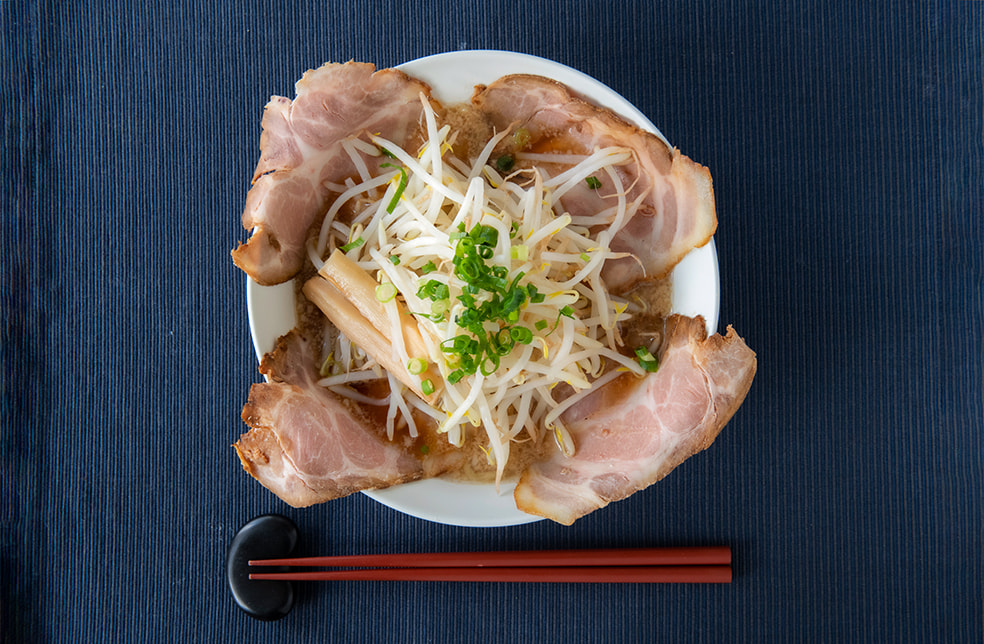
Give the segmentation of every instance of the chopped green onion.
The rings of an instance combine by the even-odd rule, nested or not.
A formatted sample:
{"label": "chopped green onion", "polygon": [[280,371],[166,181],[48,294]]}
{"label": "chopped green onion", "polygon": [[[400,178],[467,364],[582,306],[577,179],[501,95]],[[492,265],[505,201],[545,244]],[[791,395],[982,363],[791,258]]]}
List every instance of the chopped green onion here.
{"label": "chopped green onion", "polygon": [[431,307],[431,318],[443,318],[443,316],[448,310],[450,305],[449,300],[443,299],[432,302]]}
{"label": "chopped green onion", "polygon": [[[457,298],[464,307],[453,320],[463,333],[440,344],[456,380],[479,372],[489,376],[498,368],[501,358],[509,354],[516,344],[530,344],[534,338],[532,330],[518,324],[522,309],[528,303],[543,303],[546,297],[532,284],[520,284],[526,274],[521,271],[511,275],[507,266],[487,262],[493,257],[498,238],[497,228],[479,224],[466,232],[464,225],[459,226],[452,262],[454,275],[464,282]],[[419,297],[433,300],[432,314],[446,312],[447,287],[436,280],[421,283],[418,293]],[[568,305],[559,309],[554,329],[562,316],[575,317],[575,309]],[[528,247],[518,244],[511,247],[511,255],[528,258]],[[533,323],[537,331],[542,331],[550,325],[545,319]]]}
{"label": "chopped green onion", "polygon": [[450,293],[448,285],[437,280],[431,279],[418,288],[417,296],[423,299],[429,299],[433,301],[443,300],[447,300]]}
{"label": "chopped green onion", "polygon": [[586,253],[581,253],[580,256],[581,260],[585,262],[589,262],[590,260],[590,256]]}
{"label": "chopped green onion", "polygon": [[458,277],[469,283],[477,281],[482,276],[481,263],[471,258],[467,258],[457,263],[455,272]]}
{"label": "chopped green onion", "polygon": [[496,161],[496,167],[498,171],[503,172],[507,172],[511,170],[514,164],[515,160],[513,156],[509,154],[506,154],[499,157]]}
{"label": "chopped green onion", "polygon": [[407,186],[408,182],[408,176],[406,170],[403,168],[394,164],[388,163],[384,163],[379,166],[382,167],[391,167],[397,169],[400,174],[400,180],[396,190],[391,200],[387,206],[386,211],[391,214],[394,212],[395,208]]}
{"label": "chopped green onion", "polygon": [[487,353],[485,358],[481,363],[480,370],[483,376],[491,376],[498,368],[500,363],[499,356],[493,353],[491,355]]}
{"label": "chopped green onion", "polygon": [[347,252],[356,248],[357,248],[365,243],[365,240],[360,236],[348,243],[340,247],[341,252]]}
{"label": "chopped green onion", "polygon": [[397,288],[391,283],[387,282],[378,285],[375,290],[376,298],[379,301],[385,303],[393,300],[397,293]]}
{"label": "chopped green onion", "polygon": [[595,190],[599,189],[602,185],[601,181],[595,176],[589,176],[586,180],[588,187]]}
{"label": "chopped green onion", "polygon": [[501,356],[507,355],[512,349],[515,343],[513,339],[509,328],[502,328],[494,335],[494,346],[492,347],[497,354]]}
{"label": "chopped green onion", "polygon": [[408,362],[407,369],[410,374],[417,375],[424,373],[427,369],[427,361],[421,358],[411,358]]}
{"label": "chopped green onion", "polygon": [[527,261],[529,254],[529,249],[527,245],[516,245],[511,247],[510,252],[511,258],[521,261]]}
{"label": "chopped green onion", "polygon": [[399,265],[401,262],[400,257],[394,255],[389,257],[390,260],[393,265]]}
{"label": "chopped green onion", "polygon": [[529,344],[533,338],[533,334],[531,330],[527,328],[519,326],[510,327],[510,336],[514,342],[522,344]]}
{"label": "chopped green onion", "polygon": [[377,146],[380,152],[384,155],[390,158],[395,159],[396,159],[396,156],[386,148],[381,146]]}
{"label": "chopped green onion", "polygon": [[548,336],[554,332],[558,327],[560,323],[560,317],[565,316],[574,319],[574,310],[570,305],[565,305],[559,311],[553,327],[551,329],[547,334]]}
{"label": "chopped green onion", "polygon": [[639,347],[635,350],[635,354],[640,365],[648,372],[656,372],[659,367],[658,359],[652,355],[650,351],[644,347]]}
{"label": "chopped green onion", "polygon": [[492,226],[480,225],[474,228],[470,234],[477,244],[490,246],[494,247],[498,241],[498,230]]}
{"label": "chopped green onion", "polygon": [[429,261],[424,265],[420,269],[423,274],[427,274],[435,271],[436,267],[433,261]]}
{"label": "chopped green onion", "polygon": [[424,379],[421,383],[421,390],[425,395],[429,395],[434,393],[435,389],[433,384],[430,379]]}
{"label": "chopped green onion", "polygon": [[459,382],[462,378],[464,376],[464,372],[460,369],[455,370],[450,372],[447,377],[447,381],[451,384],[455,384]]}
{"label": "chopped green onion", "polygon": [[502,304],[502,313],[507,314],[518,310],[526,299],[526,292],[522,289],[512,287],[507,293]]}
{"label": "chopped green onion", "polygon": [[465,335],[459,335],[444,342],[453,342],[450,350],[456,353],[460,353],[469,347],[473,340]]}

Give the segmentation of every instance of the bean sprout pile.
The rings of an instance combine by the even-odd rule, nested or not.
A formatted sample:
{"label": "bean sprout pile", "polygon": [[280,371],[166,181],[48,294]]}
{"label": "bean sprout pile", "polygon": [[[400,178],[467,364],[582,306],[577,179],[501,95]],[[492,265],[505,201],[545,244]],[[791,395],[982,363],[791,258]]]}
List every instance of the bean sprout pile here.
{"label": "bean sprout pile", "polygon": [[[630,200],[616,167],[633,162],[633,151],[623,147],[603,147],[584,155],[517,154],[492,159],[495,149],[511,135],[517,141],[529,134],[514,128],[494,134],[476,159],[462,160],[452,152],[456,134],[449,125],[441,125],[429,101],[422,95],[424,144],[413,153],[379,136],[349,137],[342,144],[359,174],[343,184],[330,186],[340,196],[330,205],[318,235],[310,240],[307,254],[320,271],[332,253],[339,252],[376,280],[375,300],[383,306],[391,325],[383,334],[392,344],[386,348],[419,383],[430,404],[407,388],[402,380],[382,368],[369,348],[356,346],[342,333],[325,350],[320,384],[361,403],[388,406],[387,431],[392,440],[402,418],[411,437],[418,434],[411,410],[429,415],[452,445],[462,446],[470,426],[483,429],[487,441],[476,437],[500,481],[513,441],[540,440],[548,432],[566,455],[577,449],[560,416],[597,386],[627,371],[641,376],[658,365],[647,347],[624,348],[618,325],[630,318],[629,302],[608,292],[601,274],[607,260],[627,256],[609,249],[612,238],[637,209],[645,194]],[[573,217],[563,209],[561,199],[577,186],[591,188],[604,198],[605,208],[590,216]],[[380,400],[358,392],[351,385],[388,377],[390,394]],[[399,330],[406,324],[411,316],[423,341],[422,347],[407,341]],[[552,177],[543,167],[559,168]]]}

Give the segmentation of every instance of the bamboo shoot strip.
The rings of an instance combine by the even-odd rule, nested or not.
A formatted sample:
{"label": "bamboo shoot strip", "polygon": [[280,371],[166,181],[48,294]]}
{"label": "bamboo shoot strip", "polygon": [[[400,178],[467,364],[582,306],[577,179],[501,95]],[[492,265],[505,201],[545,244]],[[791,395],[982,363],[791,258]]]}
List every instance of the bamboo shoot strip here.
{"label": "bamboo shoot strip", "polygon": [[389,340],[361,314],[359,310],[330,282],[322,277],[316,276],[304,283],[303,294],[322,311],[336,327],[355,344],[360,347],[378,363],[417,395],[431,405],[437,399],[438,390],[426,396],[421,389],[421,380],[419,376],[410,374],[397,356]]}
{"label": "bamboo shoot strip", "polygon": [[[326,278],[351,302],[370,323],[385,336],[390,336],[391,323],[384,304],[377,299],[376,294],[377,281],[343,253],[336,249],[326,261],[318,273]],[[428,359],[428,352],[414,318],[407,314],[406,308],[399,301],[397,305],[400,311],[401,330],[409,356]]]}

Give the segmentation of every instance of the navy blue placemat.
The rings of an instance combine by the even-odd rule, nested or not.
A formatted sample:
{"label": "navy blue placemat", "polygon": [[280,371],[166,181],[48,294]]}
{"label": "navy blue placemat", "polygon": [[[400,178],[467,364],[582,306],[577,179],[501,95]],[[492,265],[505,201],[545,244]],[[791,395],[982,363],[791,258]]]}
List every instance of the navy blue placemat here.
{"label": "navy blue placemat", "polygon": [[[982,641],[982,521],[984,157],[984,3],[820,4],[734,2],[713,4],[629,2],[610,7],[588,2],[256,3],[233,6],[179,1],[172,3],[0,2],[3,117],[0,464],[0,627],[5,642],[156,641],[627,641]],[[672,143],[713,172],[720,225],[716,239],[721,269],[721,326],[732,323],[758,355],[759,370],[748,399],[711,449],[691,459],[658,485],[566,527],[546,522],[500,529],[450,528],[401,515],[359,494],[305,511],[290,509],[245,475],[230,446],[245,428],[238,416],[251,383],[259,381],[246,322],[244,279],[228,256],[244,235],[238,218],[258,154],[259,117],[270,94],[291,95],[296,78],[325,61],[365,60],[386,67],[424,55],[460,49],[504,49],[540,55],[582,70],[622,93],[652,119]],[[224,582],[225,551],[240,525],[263,512],[282,512],[301,526],[301,550],[309,554],[672,545],[731,544],[736,578],[730,586],[607,586],[356,582],[302,587],[294,612],[277,623],[256,622],[237,609]]]}

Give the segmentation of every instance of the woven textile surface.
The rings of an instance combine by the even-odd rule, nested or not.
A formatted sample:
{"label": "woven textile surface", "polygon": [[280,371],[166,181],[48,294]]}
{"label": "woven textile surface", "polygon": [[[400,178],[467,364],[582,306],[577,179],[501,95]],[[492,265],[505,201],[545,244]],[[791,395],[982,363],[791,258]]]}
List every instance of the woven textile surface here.
{"label": "woven textile surface", "polygon": [[[0,620],[3,642],[323,642],[980,641],[984,636],[982,477],[984,292],[984,3],[674,3],[634,1],[605,5],[580,1],[370,3],[215,2],[0,2],[3,141],[0,234],[0,392]],[[470,49],[515,50],[563,63],[599,79],[640,108],[676,147],[711,170],[717,200],[722,330],[731,323],[758,355],[758,373],[746,401],[714,444],[653,487],[565,527],[546,521],[504,528],[456,528],[403,515],[359,494],[301,511],[287,506],[246,475],[230,446],[246,428],[239,416],[251,384],[260,381],[247,323],[245,279],[228,254],[246,236],[239,219],[258,155],[260,115],[270,95],[291,96],[300,74],[327,61],[367,60],[382,68],[434,53]],[[733,547],[735,578],[730,586],[356,582],[302,585],[292,613],[278,622],[256,622],[236,607],[225,581],[225,554],[239,526],[267,511],[285,514],[301,528],[300,552],[311,554],[726,544]]]}

